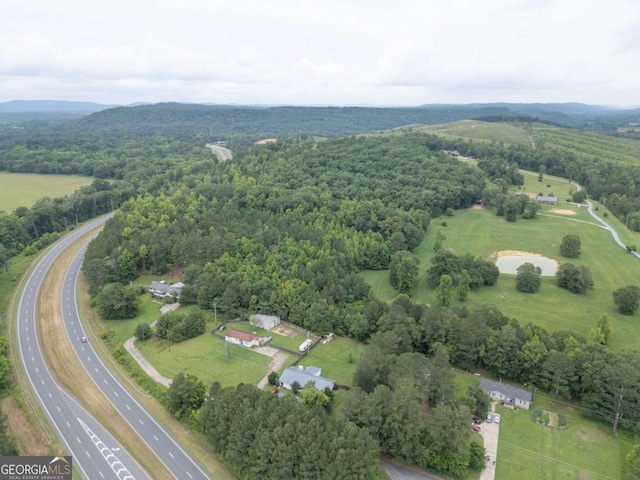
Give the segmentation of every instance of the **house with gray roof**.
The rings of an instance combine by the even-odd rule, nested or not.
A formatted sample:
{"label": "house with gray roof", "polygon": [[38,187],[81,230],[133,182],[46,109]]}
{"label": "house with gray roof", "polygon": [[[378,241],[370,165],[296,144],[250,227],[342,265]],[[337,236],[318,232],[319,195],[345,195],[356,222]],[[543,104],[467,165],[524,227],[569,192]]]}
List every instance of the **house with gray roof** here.
{"label": "house with gray roof", "polygon": [[315,389],[324,390],[325,388],[334,389],[335,383],[333,380],[321,376],[321,368],[310,366],[306,367],[298,366],[287,367],[280,377],[280,386],[292,390],[292,384],[297,381],[302,389],[308,382],[314,382]]}
{"label": "house with gray roof", "polygon": [[164,281],[155,281],[151,283],[148,289],[150,293],[157,297],[163,298],[170,297],[175,297],[177,298],[180,294],[182,289],[185,285],[181,281],[173,284],[168,284]]}
{"label": "house with gray roof", "polygon": [[525,409],[529,409],[532,402],[532,392],[528,390],[520,388],[500,382],[493,381],[485,378],[480,379],[480,388],[494,400],[502,401],[506,407],[516,407]]}

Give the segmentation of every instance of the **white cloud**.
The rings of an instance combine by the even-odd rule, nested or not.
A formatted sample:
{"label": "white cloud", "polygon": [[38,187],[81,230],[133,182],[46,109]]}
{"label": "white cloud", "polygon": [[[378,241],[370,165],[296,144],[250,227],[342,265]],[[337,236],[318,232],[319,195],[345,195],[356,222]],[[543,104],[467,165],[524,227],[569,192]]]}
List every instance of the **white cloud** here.
{"label": "white cloud", "polygon": [[81,3],[70,0],[6,0],[10,14],[0,17],[0,100],[19,98],[66,98],[118,103],[167,100],[201,102],[328,104],[415,104],[444,102],[541,101],[577,101],[613,104],[640,104],[640,93],[637,89],[640,39],[637,27],[640,9],[633,0],[584,0],[577,6],[572,0],[430,0],[363,1],[357,0],[274,0],[268,3],[249,0],[192,0],[183,4],[161,0],[99,0]]}

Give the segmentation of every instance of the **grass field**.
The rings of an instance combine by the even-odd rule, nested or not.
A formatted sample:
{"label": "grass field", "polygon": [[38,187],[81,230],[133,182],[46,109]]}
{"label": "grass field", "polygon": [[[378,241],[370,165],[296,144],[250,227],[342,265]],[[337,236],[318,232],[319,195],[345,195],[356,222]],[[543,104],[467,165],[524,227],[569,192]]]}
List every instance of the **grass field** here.
{"label": "grass field", "polygon": [[[475,256],[489,259],[493,253],[502,250],[520,250],[538,253],[557,260],[587,266],[591,269],[595,285],[583,295],[576,295],[557,287],[553,277],[543,278],[541,290],[535,294],[519,293],[515,287],[515,276],[501,274],[496,286],[473,290],[464,304],[489,303],[497,305],[503,313],[524,323],[532,322],[546,326],[549,330],[570,329],[586,336],[602,314],[608,313],[612,324],[610,346],[614,349],[631,349],[640,347],[640,313],[630,317],[618,314],[612,299],[612,292],[619,287],[638,283],[639,261],[614,244],[608,232],[597,226],[585,209],[562,201],[557,206],[544,206],[539,217],[529,221],[520,219],[515,223],[506,222],[503,217],[496,216],[494,210],[460,210],[453,216],[434,220],[422,243],[414,252],[420,259],[420,274],[412,294],[413,300],[435,305],[435,290],[426,286],[425,274],[430,265],[436,233],[440,229],[447,237],[443,245],[458,254],[471,253]],[[398,294],[390,285],[387,271],[368,271],[361,274],[374,289],[379,298],[390,301]],[[559,246],[563,236],[569,234],[579,235],[582,245],[582,253],[579,259],[565,259],[559,255]],[[624,242],[640,243],[637,234],[627,231],[610,214],[607,219],[619,232]],[[550,213],[555,208],[574,210],[577,215],[569,216]],[[444,219],[447,223],[446,228],[439,225]],[[455,300],[453,305],[463,305],[461,301]],[[562,198],[561,191],[553,191]],[[551,180],[545,179],[545,185]]]}
{"label": "grass field", "polygon": [[31,207],[38,199],[46,196],[51,198],[60,197],[71,194],[83,186],[90,185],[94,178],[74,175],[55,175],[31,174],[0,172],[0,211],[12,212],[19,207]]}
{"label": "grass field", "polygon": [[[553,396],[537,391],[531,411],[519,410],[512,411],[497,406],[496,411],[502,415],[496,469],[496,479],[504,478],[561,480],[588,479],[592,480],[609,479],[617,479],[625,456],[633,445],[633,439],[624,432],[617,437],[612,436],[611,425],[588,420],[578,413],[573,405],[555,401]],[[564,429],[551,428],[534,422],[531,413],[537,409],[558,414],[564,414],[568,421],[568,427]]]}
{"label": "grass field", "polygon": [[474,120],[461,120],[459,121],[437,125],[418,125],[396,129],[405,132],[408,130],[434,134],[450,139],[470,139],[488,142],[501,142],[506,145],[512,145],[512,144],[530,147],[533,142],[529,133],[524,127],[506,123],[485,122]]}
{"label": "grass field", "polygon": [[[200,378],[208,389],[214,381],[218,381],[223,387],[234,386],[240,383],[257,384],[262,377],[267,374],[271,358],[248,349],[235,345],[231,346],[229,356],[223,339],[206,333],[195,338],[176,344],[170,344],[161,340],[155,339],[145,342],[136,342],[136,346],[163,376],[174,378],[180,373],[190,373]],[[207,333],[216,326],[211,322],[207,327]]]}
{"label": "grass field", "polygon": [[298,363],[303,366],[314,366],[322,368],[322,376],[329,378],[343,385],[353,385],[353,377],[357,368],[360,357],[366,346],[350,339],[337,336],[334,340],[326,344],[319,343]]}

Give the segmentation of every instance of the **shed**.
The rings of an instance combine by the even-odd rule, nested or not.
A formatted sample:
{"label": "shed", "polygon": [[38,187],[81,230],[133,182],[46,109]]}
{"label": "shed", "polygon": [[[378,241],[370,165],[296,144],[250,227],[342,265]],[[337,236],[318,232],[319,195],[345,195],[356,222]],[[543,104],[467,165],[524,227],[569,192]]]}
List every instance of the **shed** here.
{"label": "shed", "polygon": [[249,321],[251,325],[267,330],[271,330],[280,324],[280,318],[276,316],[267,315],[261,314],[254,314],[249,316]]}

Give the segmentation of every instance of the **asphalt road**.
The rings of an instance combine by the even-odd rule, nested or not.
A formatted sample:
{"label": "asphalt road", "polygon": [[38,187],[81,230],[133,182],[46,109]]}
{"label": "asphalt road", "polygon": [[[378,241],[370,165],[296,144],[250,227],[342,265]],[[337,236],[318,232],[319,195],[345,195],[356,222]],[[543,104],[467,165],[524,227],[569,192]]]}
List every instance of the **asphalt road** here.
{"label": "asphalt road", "polygon": [[212,152],[217,154],[221,160],[222,161],[231,160],[233,156],[232,151],[226,148],[216,144],[206,144],[206,147],[212,150]]}
{"label": "asphalt road", "polygon": [[103,393],[120,413],[159,457],[176,478],[185,480],[206,479],[212,478],[200,464],[178,444],[176,440],[150,415],[110,372],[94,349],[90,340],[82,343],[81,338],[84,334],[82,328],[76,300],[77,283],[84,254],[84,248],[75,258],[65,276],[62,297],[62,311],[67,333],[79,359],[90,376]]}
{"label": "asphalt road", "polygon": [[[37,297],[44,277],[54,261],[73,241],[105,222],[109,217],[103,217],[77,230],[56,244],[41,260],[27,281],[19,303],[17,328],[18,350],[25,371],[35,395],[69,453],[73,456],[74,464],[84,477],[90,479],[149,479],[149,475],[140,467],[122,447],[73,397],[55,382],[46,363],[41,349],[37,324]],[[163,429],[111,374],[93,348],[90,341],[84,342],[80,339],[85,335],[80,321],[76,299],[76,288],[84,250],[74,260],[65,277],[62,296],[63,315],[68,336],[82,364],[94,381],[115,407],[157,454],[176,478],[188,480],[212,478],[197,461],[186,452],[167,431]]]}
{"label": "asphalt road", "polygon": [[121,446],[81,405],[54,380],[42,353],[38,328],[38,293],[45,275],[57,256],[77,238],[104,222],[107,218],[102,218],[78,230],[61,241],[42,258],[28,279],[19,301],[16,331],[19,355],[25,372],[35,396],[57,432],[59,438],[73,458],[74,465],[86,479],[149,479],[148,475]]}
{"label": "asphalt road", "polygon": [[423,473],[419,471],[413,470],[387,460],[380,459],[381,466],[393,480],[440,480],[437,478]]}

